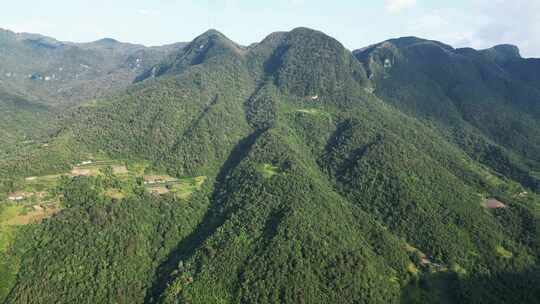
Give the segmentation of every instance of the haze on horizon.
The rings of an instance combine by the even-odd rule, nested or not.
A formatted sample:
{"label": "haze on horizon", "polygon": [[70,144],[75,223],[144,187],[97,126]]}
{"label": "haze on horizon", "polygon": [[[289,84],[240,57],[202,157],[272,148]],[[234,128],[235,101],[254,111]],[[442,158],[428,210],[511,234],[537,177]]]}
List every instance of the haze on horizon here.
{"label": "haze on horizon", "polygon": [[337,0],[332,2],[319,0],[263,0],[259,1],[237,0],[210,0],[194,1],[172,0],[120,0],[116,1],[100,0],[58,0],[42,1],[20,0],[6,2],[1,16],[0,27],[17,32],[26,32],[43,34],[63,41],[86,42],[108,37],[122,41],[150,45],[159,45],[190,40],[210,28],[215,28],[237,42],[245,45],[262,40],[269,33],[304,26],[320,30],[338,39],[349,49],[356,49],[391,38],[406,36],[416,36],[440,41],[458,47],[486,48],[505,43],[517,45],[524,57],[540,57],[540,19],[536,15],[540,8],[540,0],[457,0],[452,2],[436,0],[385,0],[369,1]]}

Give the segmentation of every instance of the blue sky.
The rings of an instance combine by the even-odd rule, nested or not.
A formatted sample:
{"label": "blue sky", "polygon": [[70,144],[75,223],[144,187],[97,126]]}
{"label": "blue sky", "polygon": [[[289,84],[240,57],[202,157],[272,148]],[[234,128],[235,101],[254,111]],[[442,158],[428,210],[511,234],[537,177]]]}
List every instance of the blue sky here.
{"label": "blue sky", "polygon": [[305,26],[321,30],[339,40],[349,49],[355,49],[390,38],[412,35],[441,41],[457,47],[469,46],[477,48],[484,48],[503,43],[511,43],[519,46],[525,57],[540,57],[540,18],[536,15],[540,10],[540,0],[372,0],[202,0],[196,1],[168,0],[11,0],[3,4],[3,9],[0,13],[0,27],[12,30],[45,34],[61,40],[76,41],[90,41],[105,37],[148,45],[157,45],[181,41],[189,41],[209,28],[217,29],[238,43],[248,44],[262,40],[268,33]]}

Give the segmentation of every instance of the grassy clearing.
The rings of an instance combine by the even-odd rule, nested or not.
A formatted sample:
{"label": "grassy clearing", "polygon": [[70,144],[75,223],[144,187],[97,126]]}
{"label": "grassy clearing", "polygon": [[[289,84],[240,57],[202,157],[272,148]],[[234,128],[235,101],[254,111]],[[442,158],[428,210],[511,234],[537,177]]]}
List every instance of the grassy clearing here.
{"label": "grassy clearing", "polygon": [[99,103],[98,100],[94,99],[91,100],[86,102],[80,105],[81,108],[97,108],[99,107]]}
{"label": "grassy clearing", "polygon": [[15,238],[16,232],[17,227],[4,225],[0,224],[0,292],[0,302],[2,302],[5,298],[11,289],[16,276],[19,270],[19,262],[17,258],[12,255],[8,253],[8,249]]}
{"label": "grassy clearing", "polygon": [[207,178],[206,176],[197,176],[199,177],[187,178],[183,178],[179,180],[175,183],[169,186],[172,192],[176,194],[180,199],[185,199],[192,195],[196,191],[200,190],[203,184]]}
{"label": "grassy clearing", "polygon": [[325,117],[330,117],[330,114],[326,112],[319,109],[313,108],[302,108],[300,109],[296,109],[295,112],[300,113],[316,116]]}
{"label": "grassy clearing", "polygon": [[500,245],[495,248],[496,252],[499,257],[508,259],[513,257],[513,253],[509,251]]}
{"label": "grassy clearing", "polygon": [[275,175],[279,174],[279,168],[270,164],[265,164],[267,163],[260,165],[258,168],[259,172],[266,178],[270,178]]}
{"label": "grassy clearing", "polygon": [[30,177],[25,180],[24,191],[31,192],[48,191],[46,190],[52,189],[56,187],[58,183],[58,181],[62,175],[60,173],[55,175],[50,175],[35,177]]}
{"label": "grassy clearing", "polygon": [[7,224],[11,219],[16,217],[23,210],[23,206],[14,204],[9,204],[5,203],[5,205],[0,208],[0,252],[5,252],[9,246],[13,237],[15,232],[15,228]]}
{"label": "grassy clearing", "polygon": [[30,204],[25,204],[15,203],[9,205],[3,210],[0,221],[0,229],[11,226],[18,226],[41,222],[42,220],[51,216],[58,212],[60,210],[56,204],[52,203],[46,205]]}
{"label": "grassy clearing", "polygon": [[138,161],[136,162],[130,162],[127,164],[127,168],[129,172],[133,173],[133,174],[141,176],[145,174],[146,170],[150,165],[151,163],[148,161]]}
{"label": "grassy clearing", "polygon": [[123,190],[117,189],[109,189],[103,194],[106,196],[113,199],[120,200],[126,197],[126,195],[121,191]]}
{"label": "grassy clearing", "polygon": [[59,209],[53,206],[48,207],[39,210],[25,211],[12,218],[4,223],[8,226],[18,226],[41,222],[44,219],[49,217],[53,215],[59,211]]}
{"label": "grassy clearing", "polygon": [[24,206],[19,204],[10,204],[8,203],[2,210],[0,214],[0,225],[4,225],[6,221],[19,214],[24,208]]}
{"label": "grassy clearing", "polygon": [[179,180],[175,178],[168,175],[164,175],[154,174],[152,175],[144,175],[143,177],[146,184],[161,184],[165,183],[178,182]]}
{"label": "grassy clearing", "polygon": [[320,115],[321,111],[317,109],[313,109],[313,108],[311,109],[299,109],[295,111],[298,112],[307,114],[316,115]]}

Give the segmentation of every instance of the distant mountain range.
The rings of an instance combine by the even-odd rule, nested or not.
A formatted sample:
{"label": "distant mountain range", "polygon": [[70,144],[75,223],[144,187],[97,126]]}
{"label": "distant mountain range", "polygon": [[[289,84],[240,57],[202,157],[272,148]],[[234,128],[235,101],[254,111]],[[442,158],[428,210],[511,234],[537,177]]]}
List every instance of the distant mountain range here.
{"label": "distant mountain range", "polygon": [[115,92],[128,86],[138,74],[161,61],[172,51],[182,48],[186,43],[179,43],[157,47],[147,47],[140,45],[119,42],[108,38],[88,43],[79,43],[63,42],[47,37],[35,34],[17,33],[0,29],[0,83],[9,88],[14,92],[39,101],[50,104],[79,102],[107,94]]}
{"label": "distant mountain range", "polygon": [[[0,299],[9,303],[531,303],[540,300],[540,59],[522,59],[516,46],[500,45],[487,50],[457,49],[439,42],[412,37],[393,39],[350,52],[338,40],[306,27],[287,32],[277,32],[250,46],[241,46],[214,29],[204,33],[189,43],[150,48],[106,39],[77,45],[31,34],[0,33],[0,108],[4,114],[2,140],[9,137],[0,149],[0,276]],[[39,225],[22,221],[39,213]],[[48,122],[38,127],[27,126],[39,121]]]}

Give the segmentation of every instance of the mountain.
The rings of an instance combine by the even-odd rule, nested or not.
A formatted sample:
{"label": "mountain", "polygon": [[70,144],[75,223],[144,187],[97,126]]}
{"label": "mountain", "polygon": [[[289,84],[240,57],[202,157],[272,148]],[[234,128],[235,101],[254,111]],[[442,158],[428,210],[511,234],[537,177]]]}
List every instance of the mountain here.
{"label": "mountain", "polygon": [[0,29],[0,145],[0,158],[21,150],[28,151],[42,144],[55,127],[58,116],[67,108],[96,97],[119,93],[133,82],[137,75],[167,57],[169,53],[180,49],[186,44],[180,43],[155,47],[147,47],[140,45],[119,42],[113,39],[107,38],[88,43],[61,42],[52,38],[36,34],[18,33]]}
{"label": "mountain", "polygon": [[[539,297],[540,217],[535,143],[517,135],[534,138],[536,131],[536,76],[528,61],[519,57],[513,47],[503,46],[489,50],[455,49],[444,44],[412,37],[392,40],[351,53],[332,37],[306,27],[273,34],[248,47],[238,45],[216,30],[211,30],[142,71],[124,92],[86,102],[63,113],[46,146],[30,147],[0,161],[0,190],[11,196],[40,194],[47,199],[34,198],[5,204],[1,210],[0,240],[1,272],[0,297],[7,303],[518,303],[532,303]],[[5,215],[9,212],[22,222],[24,211],[44,217],[40,224],[14,226]],[[95,44],[116,45],[116,41],[106,40]]]}
{"label": "mountain", "polygon": [[516,46],[500,45],[490,49],[478,51],[471,49],[456,49],[437,42],[408,37],[388,41],[354,52],[356,57],[362,62],[368,71],[375,87],[375,94],[408,114],[434,123],[473,158],[497,171],[518,181],[528,187],[535,189],[539,188],[538,181],[534,176],[539,169],[540,135],[540,127],[538,123],[540,116],[540,89],[535,70],[536,60],[522,59]]}
{"label": "mountain", "polygon": [[183,43],[158,47],[147,47],[140,45],[124,43],[108,38],[89,43],[75,43],[58,41],[52,38],[36,34],[18,33],[0,29],[0,82],[12,92],[33,100],[50,104],[73,104],[110,93],[116,92],[128,86],[138,74],[166,57],[169,52],[182,48]]}
{"label": "mountain", "polygon": [[[3,148],[0,151],[0,157],[14,149],[22,143],[24,143],[32,138],[47,136],[47,130],[51,127],[49,121],[52,117],[52,113],[48,107],[42,104],[32,102],[27,100],[20,96],[10,94],[0,87],[0,111],[1,115],[0,126],[0,144]],[[38,121],[43,122],[39,124],[35,123]]]}

